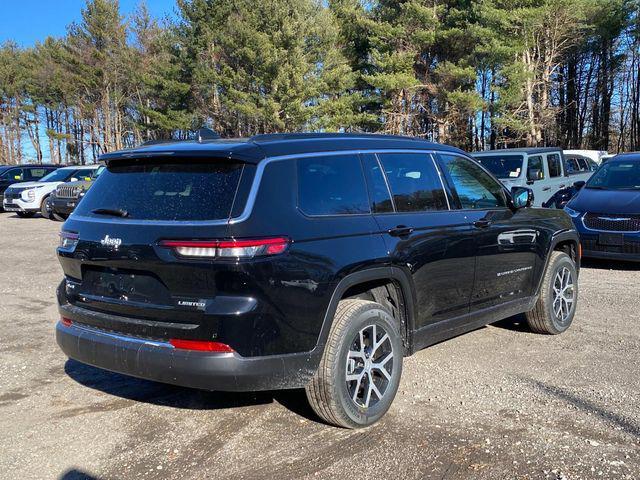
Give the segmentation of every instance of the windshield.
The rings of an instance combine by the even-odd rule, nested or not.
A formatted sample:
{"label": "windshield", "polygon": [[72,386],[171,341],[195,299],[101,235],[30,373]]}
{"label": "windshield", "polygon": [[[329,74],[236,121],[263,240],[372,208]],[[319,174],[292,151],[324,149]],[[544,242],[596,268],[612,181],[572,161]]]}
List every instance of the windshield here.
{"label": "windshield", "polygon": [[126,218],[150,220],[217,220],[229,218],[242,170],[242,163],[186,163],[160,164],[151,163],[118,164],[102,170],[95,182],[75,211],[81,215],[95,215],[97,210],[112,212],[121,211],[127,213]]}
{"label": "windshield", "polygon": [[57,169],[43,177],[38,182],[52,182],[65,181],[76,171],[73,169]]}
{"label": "windshield", "polygon": [[600,167],[587,182],[586,187],[596,189],[627,190],[640,190],[640,161],[629,161],[627,162],[619,161],[607,162]]}
{"label": "windshield", "polygon": [[477,161],[494,174],[497,178],[501,179],[518,178],[522,171],[524,157],[521,155],[491,155],[475,157]]}

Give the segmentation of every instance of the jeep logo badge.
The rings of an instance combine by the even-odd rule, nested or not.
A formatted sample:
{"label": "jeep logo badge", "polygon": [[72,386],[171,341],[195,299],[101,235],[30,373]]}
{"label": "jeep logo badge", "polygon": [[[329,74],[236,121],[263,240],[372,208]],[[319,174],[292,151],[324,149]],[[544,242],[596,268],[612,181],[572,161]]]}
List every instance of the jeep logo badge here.
{"label": "jeep logo badge", "polygon": [[116,249],[121,245],[122,241],[122,239],[118,238],[112,238],[108,236],[110,235],[106,235],[100,242],[102,246],[110,246],[115,248]]}

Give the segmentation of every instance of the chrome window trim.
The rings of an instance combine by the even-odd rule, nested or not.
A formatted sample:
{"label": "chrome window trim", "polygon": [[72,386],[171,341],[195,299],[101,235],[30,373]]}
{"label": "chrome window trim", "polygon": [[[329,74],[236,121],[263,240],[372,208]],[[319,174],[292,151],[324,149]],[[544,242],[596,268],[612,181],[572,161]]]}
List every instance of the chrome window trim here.
{"label": "chrome window trim", "polygon": [[[258,163],[254,177],[243,212],[237,217],[216,220],[194,221],[177,221],[157,220],[129,219],[79,215],[73,212],[69,218],[74,219],[88,220],[99,223],[137,225],[174,226],[199,226],[232,225],[244,222],[249,218],[253,210],[265,169],[270,163],[303,158],[327,156],[353,155],[387,153],[412,153],[435,154],[442,152],[457,154],[461,154],[454,150],[442,150],[418,148],[412,149],[390,149],[378,148],[376,149],[362,149],[327,151],[310,152],[267,157]],[[370,213],[360,215],[372,215]]]}

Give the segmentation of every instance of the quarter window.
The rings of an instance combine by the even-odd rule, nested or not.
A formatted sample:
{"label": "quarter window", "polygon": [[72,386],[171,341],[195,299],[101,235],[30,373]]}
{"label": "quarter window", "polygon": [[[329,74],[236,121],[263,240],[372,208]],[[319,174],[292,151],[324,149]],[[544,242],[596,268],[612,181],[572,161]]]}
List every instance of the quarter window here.
{"label": "quarter window", "polygon": [[378,155],[381,165],[383,166],[397,212],[411,212],[435,210],[443,210],[448,208],[446,197],[433,162],[428,154],[420,153],[390,153]]}
{"label": "quarter window", "polygon": [[455,190],[462,209],[485,209],[502,207],[506,207],[506,200],[502,186],[488,174],[478,165],[472,161],[462,157],[453,155],[440,155],[447,172]]}
{"label": "quarter window", "polygon": [[561,161],[559,154],[547,154],[547,160],[548,168],[550,177],[557,177],[562,175]]}
{"label": "quarter window", "polygon": [[297,160],[298,178],[298,190],[299,206],[302,211],[309,215],[342,215],[370,213],[369,202],[359,157],[355,155],[338,155],[340,156],[317,157],[304,158]]}

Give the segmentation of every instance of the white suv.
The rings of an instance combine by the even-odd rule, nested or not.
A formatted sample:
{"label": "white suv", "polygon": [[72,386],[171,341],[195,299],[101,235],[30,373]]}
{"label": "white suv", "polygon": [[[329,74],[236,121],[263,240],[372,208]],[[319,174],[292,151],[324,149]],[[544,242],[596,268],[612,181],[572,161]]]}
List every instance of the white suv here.
{"label": "white suv", "polygon": [[5,192],[3,202],[4,211],[15,212],[22,217],[30,217],[40,212],[43,217],[50,217],[45,207],[46,201],[50,194],[62,183],[70,181],[89,180],[93,178],[100,165],[86,165],[82,166],[72,166],[60,168],[54,171],[37,181],[19,183],[11,185]]}
{"label": "white suv", "polygon": [[558,148],[544,147],[546,148],[521,148],[505,149],[472,153],[473,157],[493,174],[509,189],[515,186],[523,186],[532,189],[534,193],[534,206],[539,207],[558,191],[571,185],[575,182],[588,180],[593,172],[575,169],[567,163],[562,150]]}

